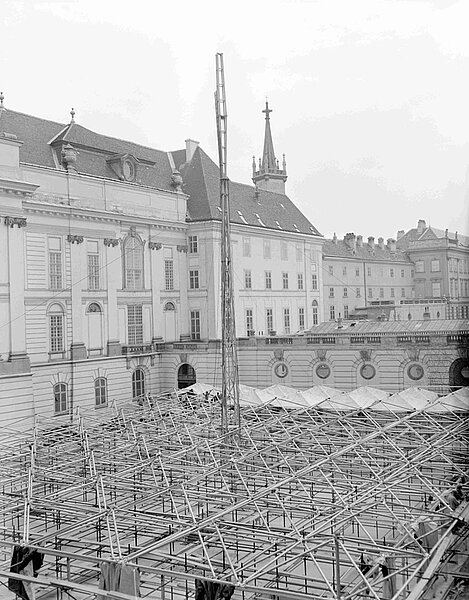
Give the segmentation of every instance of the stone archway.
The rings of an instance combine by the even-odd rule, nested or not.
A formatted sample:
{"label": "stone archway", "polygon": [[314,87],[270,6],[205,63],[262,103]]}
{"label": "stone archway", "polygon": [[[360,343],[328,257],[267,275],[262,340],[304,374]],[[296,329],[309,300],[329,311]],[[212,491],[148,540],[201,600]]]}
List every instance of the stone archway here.
{"label": "stone archway", "polygon": [[189,363],[184,363],[179,367],[177,375],[178,389],[182,389],[187,387],[196,383],[196,373],[194,369]]}
{"label": "stone archway", "polygon": [[454,361],[450,366],[449,371],[449,385],[455,388],[469,386],[469,358],[459,358]]}

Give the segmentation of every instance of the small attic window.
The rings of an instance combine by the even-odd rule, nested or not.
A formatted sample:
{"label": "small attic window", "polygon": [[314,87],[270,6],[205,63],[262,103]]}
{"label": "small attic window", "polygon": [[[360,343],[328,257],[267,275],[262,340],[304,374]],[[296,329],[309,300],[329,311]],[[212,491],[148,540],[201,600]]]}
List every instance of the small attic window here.
{"label": "small attic window", "polygon": [[255,215],[259,223],[264,227],[265,227],[265,225],[258,214],[256,212]]}
{"label": "small attic window", "polygon": [[246,220],[241,212],[241,211],[238,210],[237,212],[241,219],[245,224],[248,224]]}
{"label": "small attic window", "polygon": [[276,224],[279,229],[283,229],[282,228],[278,221],[275,221]]}
{"label": "small attic window", "polygon": [[280,203],[280,206],[284,209],[285,209],[285,205],[284,207],[283,203]]}
{"label": "small attic window", "polygon": [[222,213],[222,210],[220,206],[218,206],[216,207],[219,212]]}
{"label": "small attic window", "polygon": [[298,231],[299,232],[298,226],[297,226],[295,222],[293,225],[297,232]]}

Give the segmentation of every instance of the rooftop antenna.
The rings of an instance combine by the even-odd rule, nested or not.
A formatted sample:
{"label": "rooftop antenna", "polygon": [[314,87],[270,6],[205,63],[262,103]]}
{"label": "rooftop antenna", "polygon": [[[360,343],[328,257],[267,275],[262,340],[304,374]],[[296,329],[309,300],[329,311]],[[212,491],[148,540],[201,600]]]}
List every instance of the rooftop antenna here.
{"label": "rooftop antenna", "polygon": [[221,431],[228,433],[231,429],[240,429],[239,382],[236,340],[235,315],[233,292],[233,276],[230,232],[230,215],[229,182],[227,174],[227,119],[224,74],[223,53],[216,53],[216,80],[215,103],[219,159],[220,177],[220,201],[222,212],[221,245],[221,259],[222,343],[222,382],[221,405]]}

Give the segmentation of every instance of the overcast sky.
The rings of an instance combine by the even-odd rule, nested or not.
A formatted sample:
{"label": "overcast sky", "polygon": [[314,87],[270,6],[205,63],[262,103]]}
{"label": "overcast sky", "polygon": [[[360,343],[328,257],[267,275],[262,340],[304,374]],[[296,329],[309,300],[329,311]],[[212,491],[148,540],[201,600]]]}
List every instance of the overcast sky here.
{"label": "overcast sky", "polygon": [[252,156],[262,153],[264,126],[262,110],[268,96],[275,151],[278,159],[286,154],[288,176],[287,194],[324,235],[354,233],[394,238],[397,230],[413,228],[420,217],[438,228],[469,234],[468,186],[469,148],[469,2],[465,0],[371,0],[197,1],[126,0],[14,1],[2,0],[0,26],[0,84],[7,108],[66,123],[73,105],[77,122],[92,130],[165,150],[182,148],[187,137],[195,139],[217,161],[214,107],[215,52],[224,52],[228,118],[228,173],[231,179],[250,184]]}

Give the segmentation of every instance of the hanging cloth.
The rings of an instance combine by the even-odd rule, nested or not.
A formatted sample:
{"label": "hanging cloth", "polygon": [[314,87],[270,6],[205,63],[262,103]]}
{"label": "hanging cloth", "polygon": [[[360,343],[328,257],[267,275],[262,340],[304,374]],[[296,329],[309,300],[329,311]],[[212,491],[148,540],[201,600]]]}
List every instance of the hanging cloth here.
{"label": "hanging cloth", "polygon": [[[99,589],[110,591],[115,591],[135,597],[140,597],[140,574],[138,569],[122,563],[108,562],[103,561],[100,565],[101,575],[99,581]],[[98,595],[99,599],[103,600],[107,597]]]}
{"label": "hanging cloth", "polygon": [[[24,547],[16,545],[13,550],[10,567],[10,572],[32,577],[37,577],[37,571],[43,566],[44,554],[34,549],[28,547]],[[13,578],[8,578],[8,588],[18,596],[24,600],[35,600],[35,586],[32,582],[23,581]]]}

